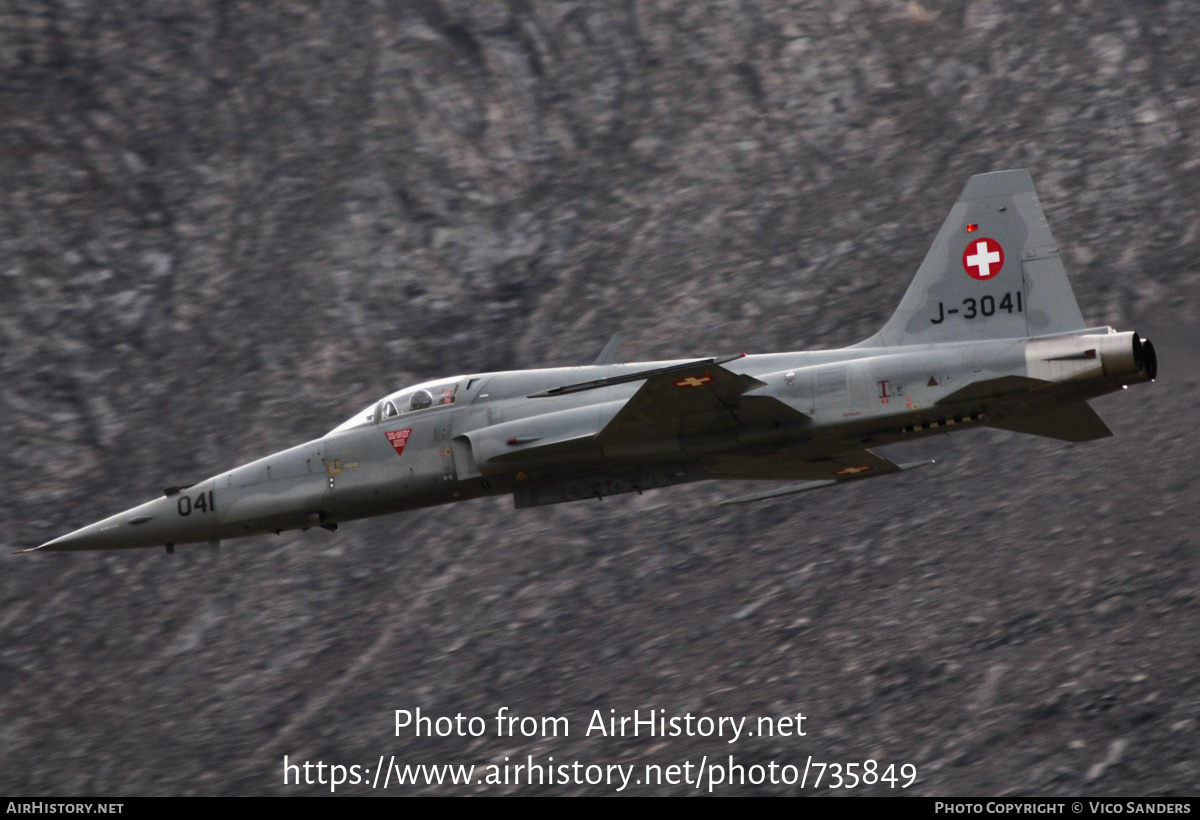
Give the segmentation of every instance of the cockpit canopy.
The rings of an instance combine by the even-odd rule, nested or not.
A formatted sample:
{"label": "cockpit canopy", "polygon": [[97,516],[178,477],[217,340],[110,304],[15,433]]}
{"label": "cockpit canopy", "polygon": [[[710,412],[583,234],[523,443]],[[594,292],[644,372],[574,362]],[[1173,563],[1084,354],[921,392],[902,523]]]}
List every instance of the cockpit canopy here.
{"label": "cockpit canopy", "polygon": [[428,382],[409,387],[385,397],[369,406],[334,429],[331,433],[339,432],[363,425],[372,424],[402,415],[454,404],[457,398],[459,379]]}

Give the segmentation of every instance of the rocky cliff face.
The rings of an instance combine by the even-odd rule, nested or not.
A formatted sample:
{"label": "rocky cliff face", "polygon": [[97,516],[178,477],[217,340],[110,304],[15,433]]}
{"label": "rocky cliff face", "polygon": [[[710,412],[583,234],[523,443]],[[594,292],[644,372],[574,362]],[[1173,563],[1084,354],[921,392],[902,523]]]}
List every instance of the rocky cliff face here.
{"label": "rocky cliff face", "polygon": [[[940,465],[918,474],[750,507],[713,506],[743,488],[714,484],[518,513],[500,498],[317,532],[230,543],[215,562],[204,552],[4,556],[0,585],[0,792],[40,794],[238,794],[310,791],[283,786],[283,758],[376,766],[380,753],[410,763],[570,762],[664,766],[732,754],[742,763],[875,760],[916,765],[919,794],[1195,794],[1200,785],[1198,494],[1190,450],[1197,422],[1197,362],[1200,17],[1188,2],[631,2],[237,2],[64,4],[9,0],[0,11],[0,440],[4,551],[33,545],[182,484],[322,433],[379,394],[416,380],[469,371],[588,363],[615,329],[628,331],[627,359],[844,346],[871,334],[891,312],[969,174],[1029,166],[1088,321],[1147,331],[1163,354],[1160,382],[1097,402],[1117,438],[1078,447],[984,431],[921,445]],[[757,717],[805,712],[806,738],[584,737],[595,709]],[[427,714],[568,716],[570,737],[449,738],[395,737],[393,711],[419,707]],[[402,792],[518,791],[477,785],[403,788]],[[799,792],[770,783],[726,791]],[[572,783],[534,792],[608,791]]]}

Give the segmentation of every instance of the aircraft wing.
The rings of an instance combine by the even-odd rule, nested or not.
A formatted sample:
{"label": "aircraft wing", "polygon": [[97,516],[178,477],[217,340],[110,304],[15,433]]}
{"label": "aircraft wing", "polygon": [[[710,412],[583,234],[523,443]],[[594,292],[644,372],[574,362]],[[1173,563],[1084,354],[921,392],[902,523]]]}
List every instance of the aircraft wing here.
{"label": "aircraft wing", "polygon": [[[527,398],[541,398],[599,389],[619,384],[670,376],[681,379],[700,372],[710,365],[719,365],[744,357],[744,353],[725,357],[701,359],[674,365],[622,374],[558,387],[530,395]],[[613,345],[614,337],[601,355],[601,359],[607,358],[608,348]],[[763,386],[762,382],[753,379],[754,386]]]}
{"label": "aircraft wing", "polygon": [[831,458],[804,460],[801,454],[793,455],[785,453],[754,457],[734,457],[706,462],[705,466],[710,476],[715,479],[774,480],[791,479],[839,481],[883,475],[900,471],[901,466],[867,449],[861,449],[837,455]]}
{"label": "aircraft wing", "polygon": [[843,454],[830,459],[806,461],[771,458],[747,459],[740,463],[732,462],[723,468],[708,466],[709,474],[714,478],[766,479],[803,478],[807,480],[768,490],[723,500],[721,505],[745,503],[795,494],[926,466],[934,462],[926,461],[897,464],[866,449]]}
{"label": "aircraft wing", "polygon": [[596,443],[603,446],[638,440],[694,435],[723,431],[746,425],[764,425],[776,422],[794,424],[804,422],[808,417],[774,398],[761,396],[744,396],[746,392],[765,385],[749,375],[736,374],[720,366],[717,361],[710,360],[644,377],[646,381],[596,437]]}
{"label": "aircraft wing", "polygon": [[535,398],[563,395],[638,381],[645,382],[615,416],[596,436],[594,444],[605,446],[631,441],[718,432],[746,425],[793,424],[805,422],[808,417],[772,397],[743,395],[766,384],[751,376],[733,373],[720,365],[744,357],[739,354],[720,358],[710,358],[562,386],[529,396]]}

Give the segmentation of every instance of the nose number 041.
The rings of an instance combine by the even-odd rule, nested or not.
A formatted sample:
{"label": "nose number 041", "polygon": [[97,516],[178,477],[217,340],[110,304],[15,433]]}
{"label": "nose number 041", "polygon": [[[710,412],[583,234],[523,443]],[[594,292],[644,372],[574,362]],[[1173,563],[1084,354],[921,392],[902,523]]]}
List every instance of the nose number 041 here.
{"label": "nose number 041", "polygon": [[180,516],[189,516],[194,510],[198,512],[210,512],[215,511],[215,502],[212,490],[200,493],[194,500],[189,496],[181,494],[177,503],[177,508]]}

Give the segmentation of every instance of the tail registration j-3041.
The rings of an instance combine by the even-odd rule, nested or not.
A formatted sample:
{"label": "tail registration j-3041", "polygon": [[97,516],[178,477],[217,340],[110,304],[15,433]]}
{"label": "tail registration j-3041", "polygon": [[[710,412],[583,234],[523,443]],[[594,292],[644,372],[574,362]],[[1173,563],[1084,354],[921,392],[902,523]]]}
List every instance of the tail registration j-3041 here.
{"label": "tail registration j-3041", "polygon": [[894,314],[877,335],[842,350],[730,356],[636,364],[615,364],[616,338],[590,367],[480,373],[430,381],[383,397],[322,437],[188,486],[168,488],[161,497],[36,547],[43,551],[133,548],[207,542],[309,527],[335,528],[342,522],[490,495],[512,494],[517,507],[565,502],[710,479],[791,480],[791,485],[730,499],[728,503],[752,501],[897,473],[929,462],[898,464],[868,449],[963,427],[986,426],[1076,442],[1112,435],[1086,400],[1156,377],[1155,348],[1136,333],[1085,325],[1027,170],[1012,170],[971,177]]}

